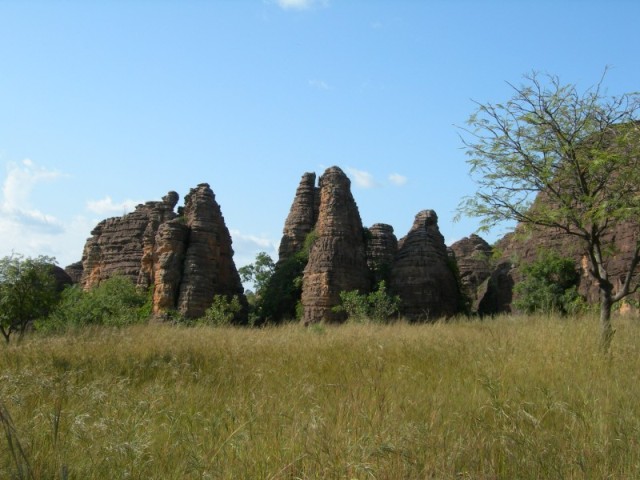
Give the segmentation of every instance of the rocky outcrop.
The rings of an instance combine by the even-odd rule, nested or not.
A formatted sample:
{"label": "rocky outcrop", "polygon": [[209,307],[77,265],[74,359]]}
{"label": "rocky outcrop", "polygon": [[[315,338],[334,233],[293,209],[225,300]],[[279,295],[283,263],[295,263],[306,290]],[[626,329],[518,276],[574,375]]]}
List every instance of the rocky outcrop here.
{"label": "rocky outcrop", "polygon": [[188,232],[188,243],[185,249],[182,276],[177,306],[179,311],[188,318],[199,318],[211,304],[214,295],[243,295],[242,284],[234,263],[231,238],[220,209],[208,184],[200,184],[185,197],[184,219]]}
{"label": "rocky outcrop", "polygon": [[52,263],[51,268],[51,273],[55,280],[56,289],[59,293],[68,286],[73,285],[73,280],[67,272],[62,268]]}
{"label": "rocky outcrop", "polygon": [[367,264],[372,275],[373,285],[377,285],[381,281],[389,281],[391,270],[395,256],[398,250],[398,242],[392,226],[387,224],[377,223],[367,229],[367,246],[366,250]]}
{"label": "rocky outcrop", "polygon": [[391,274],[391,289],[401,297],[401,315],[412,321],[430,321],[442,317],[448,317],[460,312],[460,302],[459,287],[454,273],[451,268],[446,246],[438,227],[437,216],[433,210],[423,210],[416,215],[413,225],[408,234],[399,241],[399,249],[394,261]]}
{"label": "rocky outcrop", "polygon": [[80,284],[82,280],[83,268],[82,261],[78,261],[63,268],[69,276],[73,284]]}
{"label": "rocky outcrop", "polygon": [[330,167],[321,177],[319,182],[320,200],[318,219],[315,227],[316,237],[309,254],[309,259],[304,271],[301,301],[304,309],[304,323],[309,324],[324,321],[339,321],[343,318],[331,309],[340,303],[339,295],[341,291],[359,290],[364,293],[370,289],[369,272],[367,265],[364,232],[358,209],[350,189],[350,180],[339,167]]}
{"label": "rocky outcrop", "polygon": [[316,173],[305,173],[302,177],[289,213],[284,226],[283,233],[278,252],[279,257],[278,262],[281,263],[292,257],[303,247],[305,240],[309,234],[315,227],[318,217],[320,205],[320,189],[315,186],[316,177]]}
{"label": "rocky outcrop", "polygon": [[246,305],[241,282],[233,260],[232,242],[219,206],[208,184],[200,184],[185,197],[185,206],[180,217],[173,211],[179,199],[177,193],[171,191],[159,202],[148,202],[143,205],[138,205],[133,213],[100,222],[87,241],[83,254],[81,284],[86,289],[93,288],[102,281],[116,275],[128,277],[140,288],[153,288],[153,313],[160,318],[174,309],[187,318],[199,318],[211,304],[215,295],[238,295],[242,303]]}
{"label": "rocky outcrop", "polygon": [[189,237],[189,230],[185,223],[183,218],[177,218],[161,224],[155,237],[155,246],[152,263],[154,268],[153,275],[155,284],[153,295],[153,313],[156,317],[160,317],[177,308],[182,276],[186,245]]}
{"label": "rocky outcrop", "polygon": [[[143,265],[143,257],[148,258],[149,239],[154,238],[159,224],[177,216],[173,211],[177,200],[174,196],[175,192],[170,192],[163,201],[148,202],[137,206],[134,211],[121,217],[109,218],[99,223],[91,233],[92,237],[88,239],[85,245],[82,258],[83,270],[81,283],[86,290],[98,285],[101,281],[117,275],[125,276],[137,284],[142,271],[143,276],[148,277],[147,273],[148,267]],[[147,286],[151,283],[146,277],[140,284]]]}
{"label": "rocky outcrop", "polygon": [[452,244],[450,248],[454,255],[458,270],[460,285],[463,294],[468,304],[468,309],[474,313],[478,311],[479,303],[478,288],[492,275],[493,267],[491,263],[492,249],[490,245],[478,235],[473,234]]}

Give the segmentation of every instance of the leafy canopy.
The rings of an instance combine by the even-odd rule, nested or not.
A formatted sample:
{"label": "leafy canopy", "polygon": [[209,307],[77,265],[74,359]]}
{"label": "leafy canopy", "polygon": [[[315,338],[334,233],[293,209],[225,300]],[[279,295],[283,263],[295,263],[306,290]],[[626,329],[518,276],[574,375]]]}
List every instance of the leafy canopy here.
{"label": "leafy canopy", "polygon": [[[525,84],[513,88],[514,96],[504,104],[477,104],[477,109],[471,116],[462,138],[473,177],[479,188],[474,196],[465,198],[458,208],[458,214],[482,217],[482,229],[486,230],[500,222],[510,220],[538,226],[559,228],[566,233],[589,240],[594,227],[599,234],[616,222],[638,217],[640,210],[640,126],[637,121],[640,108],[640,96],[634,93],[617,96],[605,96],[601,82],[581,94],[573,84],[562,85],[556,76],[541,77],[535,73],[525,76]],[[545,201],[533,202],[538,192],[544,192]]]}
{"label": "leafy canopy", "polygon": [[584,306],[582,300],[577,291],[579,276],[574,259],[561,257],[556,251],[541,251],[535,261],[521,265],[520,271],[523,275],[524,279],[513,287],[517,297],[514,303],[516,308],[527,313],[565,314],[574,313]]}
{"label": "leafy canopy", "polygon": [[40,256],[36,258],[26,258],[18,254],[14,254],[0,259],[0,331],[8,344],[13,333],[18,332],[22,335],[25,331],[29,323],[45,315],[57,302],[59,295],[57,291],[55,278],[52,269],[55,263],[55,259],[47,256]]}

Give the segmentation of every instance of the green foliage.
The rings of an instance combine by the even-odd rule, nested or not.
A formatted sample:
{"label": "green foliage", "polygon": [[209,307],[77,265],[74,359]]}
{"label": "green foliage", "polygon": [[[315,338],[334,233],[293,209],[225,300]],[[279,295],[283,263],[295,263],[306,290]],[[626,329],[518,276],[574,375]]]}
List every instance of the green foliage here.
{"label": "green foliage", "polygon": [[458,208],[458,215],[480,216],[484,231],[503,221],[517,221],[525,225],[551,229],[579,240],[590,263],[589,272],[600,289],[601,309],[601,338],[603,349],[607,350],[612,338],[611,306],[639,288],[633,274],[640,261],[640,247],[633,251],[623,272],[623,281],[614,285],[607,270],[607,257],[614,252],[615,227],[623,221],[636,221],[640,216],[640,93],[630,93],[617,96],[606,96],[602,84],[605,76],[594,86],[581,93],[573,84],[562,85],[556,76],[542,77],[534,72],[526,77],[523,85],[513,87],[513,97],[506,102],[497,104],[477,103],[477,109],[470,117],[462,138],[467,151],[471,174],[478,186],[476,195],[463,199]]}
{"label": "green foliage", "polygon": [[251,264],[241,267],[238,271],[240,275],[242,282],[249,282],[253,283],[256,296],[260,297],[273,274],[275,267],[275,265],[271,257],[265,252],[259,252],[256,256],[255,262]]}
{"label": "green foliage", "polygon": [[196,324],[200,325],[215,326],[215,327],[231,325],[235,317],[243,309],[237,295],[235,295],[230,298],[224,295],[215,295],[211,306],[206,311],[203,317],[197,320]]}
{"label": "green foliage", "polygon": [[302,248],[293,256],[279,263],[263,289],[258,312],[261,322],[278,322],[288,319],[300,318],[301,312],[297,306],[301,297],[303,272],[309,258],[310,251],[317,238],[317,232],[311,231],[306,237]]}
{"label": "green foliage", "polygon": [[577,286],[579,278],[575,263],[572,259],[560,257],[556,252],[541,252],[536,261],[520,266],[524,279],[513,288],[517,297],[513,304],[516,308],[527,313],[557,313],[563,315],[577,312],[584,303],[577,291]]}
{"label": "green foliage", "polygon": [[101,282],[96,288],[85,292],[78,286],[69,287],[63,291],[61,300],[58,306],[47,319],[39,321],[36,326],[40,331],[63,331],[67,329],[91,325],[100,325],[120,327],[127,325],[144,322],[148,319],[151,307],[151,298],[149,293],[139,291],[133,283],[126,277],[116,276]]}
{"label": "green foliage", "polygon": [[376,290],[368,294],[360,294],[357,290],[340,292],[341,304],[332,309],[336,312],[342,312],[346,313],[349,321],[360,323],[365,323],[370,321],[376,323],[386,323],[398,313],[400,304],[400,297],[391,295],[387,290],[385,281],[380,281]]}
{"label": "green foliage", "polygon": [[56,263],[54,258],[43,256],[35,258],[26,258],[18,254],[14,254],[0,259],[0,331],[8,344],[11,336],[16,331],[22,336],[30,322],[48,314],[49,310],[57,303],[59,295],[56,289],[55,278],[52,273],[52,266]]}

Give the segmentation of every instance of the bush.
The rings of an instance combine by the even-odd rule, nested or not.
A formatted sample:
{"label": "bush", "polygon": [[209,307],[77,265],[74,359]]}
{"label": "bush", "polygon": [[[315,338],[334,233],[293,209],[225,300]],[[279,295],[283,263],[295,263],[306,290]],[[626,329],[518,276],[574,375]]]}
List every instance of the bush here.
{"label": "bush", "polygon": [[561,257],[556,252],[541,252],[536,261],[520,266],[524,279],[513,288],[517,297],[513,304],[517,309],[527,313],[558,313],[562,315],[576,313],[584,307],[584,301],[578,293],[577,287],[580,278],[573,259]]}
{"label": "bush", "polygon": [[370,321],[377,323],[384,323],[396,316],[399,310],[400,302],[400,297],[391,295],[387,290],[385,281],[380,281],[376,290],[368,294],[360,294],[357,290],[340,292],[341,304],[333,309],[336,312],[342,312],[346,313],[349,321],[363,323]]}
{"label": "bush", "polygon": [[61,300],[56,309],[44,320],[37,322],[36,329],[43,331],[60,331],[70,328],[92,325],[114,326],[119,327],[142,322],[147,320],[149,316],[151,299],[148,293],[139,291],[130,279],[125,277],[117,276],[101,282],[96,288],[85,292],[78,285],[69,287],[63,291]]}
{"label": "bush", "polygon": [[215,295],[212,304],[205,312],[204,316],[197,320],[197,325],[218,326],[226,326],[231,324],[236,316],[242,309],[241,304],[237,295],[230,298],[223,295]]}

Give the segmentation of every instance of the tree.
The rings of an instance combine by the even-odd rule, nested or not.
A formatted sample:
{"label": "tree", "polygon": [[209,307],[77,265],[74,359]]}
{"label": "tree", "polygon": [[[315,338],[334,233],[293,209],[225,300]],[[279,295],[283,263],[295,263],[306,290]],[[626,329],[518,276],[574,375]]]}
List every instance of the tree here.
{"label": "tree", "polygon": [[244,266],[239,269],[239,274],[241,278],[242,282],[249,282],[253,283],[256,296],[260,297],[274,272],[275,265],[271,257],[265,252],[259,252],[256,256],[255,262],[251,264]]}
{"label": "tree", "polygon": [[580,93],[574,84],[562,85],[557,76],[532,74],[524,76],[524,83],[519,86],[510,85],[513,90],[513,97],[503,104],[478,103],[462,136],[472,174],[478,186],[475,196],[464,198],[458,208],[459,214],[483,217],[481,228],[486,229],[502,221],[516,221],[526,227],[552,229],[577,239],[589,261],[589,273],[600,290],[600,306],[601,341],[604,349],[608,349],[614,333],[611,323],[611,311],[614,304],[638,289],[634,274],[640,258],[640,246],[637,242],[619,286],[615,287],[607,268],[607,258],[613,251],[612,232],[617,224],[640,219],[640,125],[638,119],[640,96],[634,93],[612,96],[606,95],[603,89],[604,75],[596,85]]}
{"label": "tree", "polygon": [[17,331],[21,337],[30,323],[39,318],[46,315],[56,303],[59,296],[56,286],[56,282],[52,270],[56,260],[50,257],[42,256],[35,258],[25,258],[18,254],[14,254],[0,259],[0,330],[6,342],[9,343],[11,335]]}

